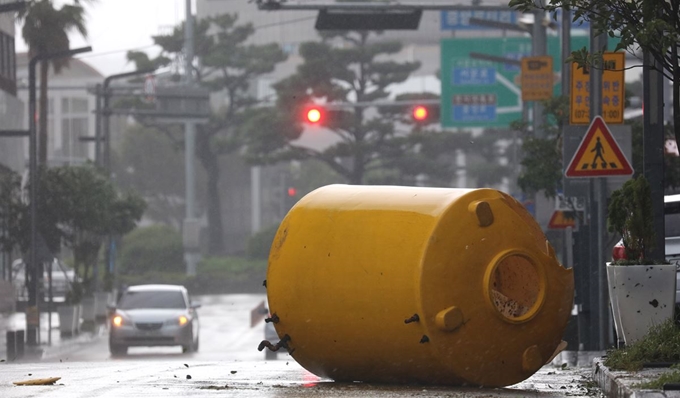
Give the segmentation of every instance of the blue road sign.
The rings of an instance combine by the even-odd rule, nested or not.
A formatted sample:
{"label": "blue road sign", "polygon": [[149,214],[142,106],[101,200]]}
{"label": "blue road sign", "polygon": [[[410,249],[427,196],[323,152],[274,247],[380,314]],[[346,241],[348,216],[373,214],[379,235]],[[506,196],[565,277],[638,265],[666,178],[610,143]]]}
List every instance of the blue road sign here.
{"label": "blue road sign", "polygon": [[452,107],[451,109],[454,120],[461,122],[492,122],[496,120],[497,104],[497,98],[495,94],[467,94],[463,95],[454,95],[452,99]]}
{"label": "blue road sign", "polygon": [[454,68],[452,71],[452,83],[455,85],[494,85],[496,82],[496,69],[492,67],[463,67],[461,68]]}
{"label": "blue road sign", "polygon": [[478,10],[472,11],[468,10],[464,11],[441,11],[441,30],[477,30],[490,29],[484,26],[471,24],[470,22],[470,18],[477,18],[495,22],[499,22],[516,24],[518,20],[518,12],[510,10]]}

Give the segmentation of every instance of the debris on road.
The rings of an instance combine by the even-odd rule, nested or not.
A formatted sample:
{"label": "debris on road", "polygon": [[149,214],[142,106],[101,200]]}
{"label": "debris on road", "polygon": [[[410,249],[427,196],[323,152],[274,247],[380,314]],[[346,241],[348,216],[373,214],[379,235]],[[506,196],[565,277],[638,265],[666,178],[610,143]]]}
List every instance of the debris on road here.
{"label": "debris on road", "polygon": [[213,390],[224,390],[229,388],[229,386],[228,385],[220,386],[211,385],[209,386],[205,386],[199,387],[200,389]]}
{"label": "debris on road", "polygon": [[51,377],[53,378],[48,378],[34,379],[16,382],[13,382],[13,384],[18,385],[52,385],[57,381],[61,379],[61,377]]}

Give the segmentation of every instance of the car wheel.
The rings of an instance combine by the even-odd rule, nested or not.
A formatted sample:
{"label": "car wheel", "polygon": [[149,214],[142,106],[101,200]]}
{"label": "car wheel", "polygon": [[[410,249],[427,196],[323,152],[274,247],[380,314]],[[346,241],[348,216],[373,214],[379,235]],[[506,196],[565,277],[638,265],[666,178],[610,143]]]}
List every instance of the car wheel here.
{"label": "car wheel", "polygon": [[128,348],[128,347],[124,345],[114,344],[110,344],[109,346],[111,355],[114,356],[123,356],[127,354]]}
{"label": "car wheel", "polygon": [[277,352],[273,351],[267,349],[265,352],[265,359],[268,360],[276,360],[277,358]]}

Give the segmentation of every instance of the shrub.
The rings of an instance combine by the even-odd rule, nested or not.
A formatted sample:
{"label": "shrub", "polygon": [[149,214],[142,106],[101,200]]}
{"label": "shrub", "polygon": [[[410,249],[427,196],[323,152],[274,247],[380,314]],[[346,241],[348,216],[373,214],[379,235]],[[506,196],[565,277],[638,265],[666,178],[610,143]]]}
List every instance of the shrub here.
{"label": "shrub", "polygon": [[139,228],[126,235],[122,240],[120,255],[120,268],[122,273],[129,274],[140,274],[152,271],[173,271],[180,272],[185,270],[182,241],[181,234],[171,227],[164,225],[153,225],[148,227]]}
{"label": "shrub", "polygon": [[247,244],[246,254],[249,259],[268,259],[271,246],[279,226],[277,223],[261,230],[252,236],[249,240]]}
{"label": "shrub", "polygon": [[263,293],[267,290],[262,286],[266,275],[267,262],[263,260],[252,260],[236,257],[210,257],[202,260],[198,265],[196,276],[188,277],[185,272],[153,271],[143,273],[120,275],[121,284],[130,286],[141,284],[180,284],[185,286],[192,295],[250,293]]}
{"label": "shrub", "polygon": [[615,370],[621,370],[636,371],[641,369],[644,364],[654,362],[670,362],[675,363],[680,361],[680,330],[673,320],[667,320],[666,322],[653,326],[643,338],[623,348],[608,350],[607,355],[604,361],[604,365]]}
{"label": "shrub", "polygon": [[203,259],[202,259],[198,265],[198,272],[204,274],[209,274],[213,273],[218,274],[228,274],[233,275],[246,274],[250,274],[254,272],[261,272],[266,270],[267,262],[260,260],[254,260],[237,257],[208,257]]}

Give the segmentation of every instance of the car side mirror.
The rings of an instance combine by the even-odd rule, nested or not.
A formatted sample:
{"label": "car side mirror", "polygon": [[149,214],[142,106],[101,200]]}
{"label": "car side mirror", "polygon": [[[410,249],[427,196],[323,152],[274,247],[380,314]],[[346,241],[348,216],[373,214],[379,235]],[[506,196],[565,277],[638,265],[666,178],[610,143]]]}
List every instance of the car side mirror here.
{"label": "car side mirror", "polygon": [[190,306],[192,309],[196,309],[201,307],[201,303],[199,302],[192,302]]}

